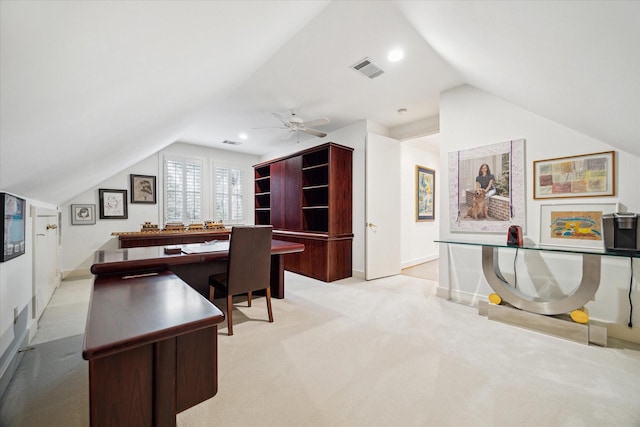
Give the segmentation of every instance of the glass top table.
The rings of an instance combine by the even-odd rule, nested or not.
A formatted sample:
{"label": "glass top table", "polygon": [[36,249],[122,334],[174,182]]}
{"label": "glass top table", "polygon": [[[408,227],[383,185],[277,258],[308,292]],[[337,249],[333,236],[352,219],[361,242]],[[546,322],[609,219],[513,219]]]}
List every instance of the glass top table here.
{"label": "glass top table", "polygon": [[[449,240],[435,240],[436,243],[442,243],[452,245],[478,246],[482,248],[482,267],[485,279],[494,291],[505,301],[517,308],[534,313],[549,315],[568,313],[581,307],[594,298],[600,283],[602,256],[634,258],[640,258],[640,252],[630,251],[611,251],[586,248],[570,248],[554,246],[542,246],[528,243],[522,246],[513,246],[505,244],[486,242]],[[500,271],[499,262],[499,249],[512,249],[561,253],[577,255],[582,256],[582,276],[580,284],[572,293],[556,300],[546,300],[525,294],[508,283]]]}
{"label": "glass top table", "polygon": [[548,245],[540,245],[533,243],[526,243],[522,246],[515,246],[497,243],[471,241],[449,240],[435,240],[434,242],[439,243],[463,245],[478,246],[497,248],[504,248],[519,249],[539,251],[564,253],[598,255],[623,257],[640,258],[640,250],[627,250],[623,249],[615,250],[596,249],[590,248],[572,247],[568,247]]}

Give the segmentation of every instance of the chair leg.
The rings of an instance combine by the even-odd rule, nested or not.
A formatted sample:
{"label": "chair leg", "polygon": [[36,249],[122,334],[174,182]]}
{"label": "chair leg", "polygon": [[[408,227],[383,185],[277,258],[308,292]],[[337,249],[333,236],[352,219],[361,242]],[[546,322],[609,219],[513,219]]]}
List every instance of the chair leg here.
{"label": "chair leg", "polygon": [[209,286],[209,299],[212,303],[214,301],[215,295],[215,287],[211,286]]}
{"label": "chair leg", "polygon": [[248,307],[251,307],[252,297],[252,291],[248,291]]}
{"label": "chair leg", "polygon": [[271,292],[270,287],[267,287],[266,290],[266,299],[268,312],[269,322],[273,322],[273,318],[271,300]]}
{"label": "chair leg", "polygon": [[232,311],[233,309],[232,300],[232,296],[228,294],[227,299],[227,316],[228,332],[228,336],[234,335],[233,334]]}

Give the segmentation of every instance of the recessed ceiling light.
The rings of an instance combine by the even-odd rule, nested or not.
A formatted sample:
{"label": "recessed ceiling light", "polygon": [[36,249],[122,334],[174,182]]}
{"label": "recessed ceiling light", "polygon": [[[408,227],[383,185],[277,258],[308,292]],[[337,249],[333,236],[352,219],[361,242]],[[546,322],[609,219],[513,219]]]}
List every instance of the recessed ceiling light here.
{"label": "recessed ceiling light", "polygon": [[242,140],[246,140],[248,137],[249,136],[245,133],[241,133],[237,136]]}
{"label": "recessed ceiling light", "polygon": [[402,108],[397,110],[398,114],[399,114],[403,115],[407,113],[409,111],[405,108]]}
{"label": "recessed ceiling light", "polygon": [[403,59],[404,55],[404,52],[400,49],[392,49],[388,54],[387,59],[391,62],[397,62]]}

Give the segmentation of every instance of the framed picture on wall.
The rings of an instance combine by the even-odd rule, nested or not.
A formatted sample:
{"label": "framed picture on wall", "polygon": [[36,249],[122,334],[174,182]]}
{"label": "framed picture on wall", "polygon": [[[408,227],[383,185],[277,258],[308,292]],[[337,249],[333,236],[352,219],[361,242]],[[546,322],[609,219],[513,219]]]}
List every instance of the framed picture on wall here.
{"label": "framed picture on wall", "polygon": [[518,225],[525,229],[526,222],[525,215],[525,139],[520,139],[448,153],[449,193],[449,223],[451,232],[506,233],[510,225]]}
{"label": "framed picture on wall", "polygon": [[610,151],[583,155],[534,161],[533,165],[534,189],[534,199],[590,197],[611,196],[615,195],[615,151]]}
{"label": "framed picture on wall", "polygon": [[0,215],[2,219],[0,226],[2,230],[3,240],[3,251],[0,257],[0,262],[8,261],[25,253],[25,226],[26,222],[25,213],[26,204],[25,200],[16,196],[5,193],[0,193]]}
{"label": "framed picture on wall", "polygon": [[154,176],[130,174],[131,203],[156,204],[156,177]]}
{"label": "framed picture on wall", "polygon": [[127,190],[99,189],[100,211],[100,219],[128,219],[127,204]]}
{"label": "framed picture on wall", "polygon": [[96,224],[95,204],[71,204],[71,225],[91,225]]}
{"label": "framed picture on wall", "polygon": [[619,207],[617,203],[607,204],[541,204],[540,219],[540,246],[555,246],[597,249],[604,249],[604,242],[602,232],[602,215],[617,212]]}
{"label": "framed picture on wall", "polygon": [[431,169],[421,166],[416,166],[416,221],[430,221],[435,219],[435,171]]}

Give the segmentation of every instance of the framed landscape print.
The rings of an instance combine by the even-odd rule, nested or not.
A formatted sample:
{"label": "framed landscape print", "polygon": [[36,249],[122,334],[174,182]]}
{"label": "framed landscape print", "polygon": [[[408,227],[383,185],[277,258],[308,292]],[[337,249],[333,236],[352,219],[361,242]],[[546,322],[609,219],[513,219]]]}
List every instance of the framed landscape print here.
{"label": "framed landscape print", "polygon": [[127,190],[99,189],[100,211],[100,219],[128,219],[127,204]]}
{"label": "framed landscape print", "polygon": [[435,219],[435,171],[426,167],[416,166],[416,221],[427,221]]}
{"label": "framed landscape print", "polygon": [[71,225],[91,225],[96,224],[95,208],[95,204],[71,204]]}
{"label": "framed landscape print", "polygon": [[615,195],[615,151],[597,153],[535,161],[533,170],[534,182],[534,199],[589,197],[611,196]]}
{"label": "framed landscape print", "polygon": [[156,204],[156,176],[138,175],[130,174],[131,203],[135,203]]}

